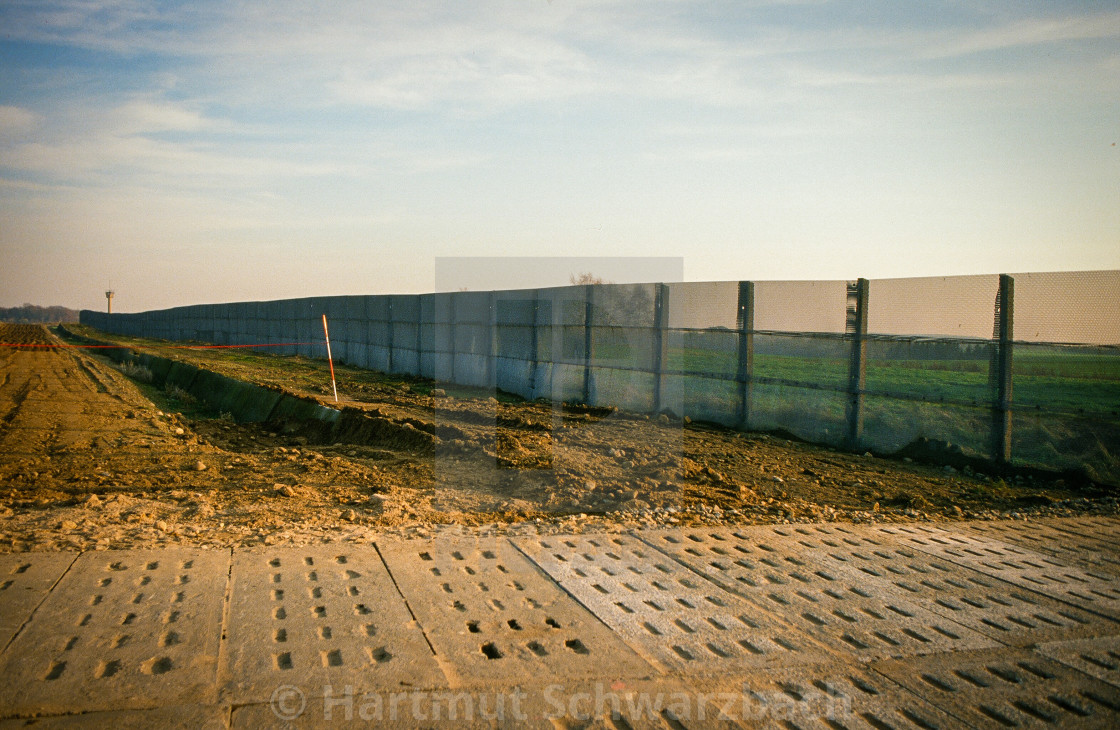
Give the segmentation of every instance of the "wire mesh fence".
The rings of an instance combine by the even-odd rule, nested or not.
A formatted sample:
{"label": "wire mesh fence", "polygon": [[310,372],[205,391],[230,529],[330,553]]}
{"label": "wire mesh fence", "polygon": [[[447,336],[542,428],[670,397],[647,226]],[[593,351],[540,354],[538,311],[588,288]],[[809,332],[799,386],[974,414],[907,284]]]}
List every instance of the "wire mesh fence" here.
{"label": "wire mesh fence", "polygon": [[1098,481],[1120,484],[1120,270],[938,278],[792,282],[719,282],[627,285],[584,285],[531,290],[317,298],[193,306],[132,314],[81,312],[82,323],[122,335],[226,344],[304,343],[283,348],[284,353],[322,358],[320,316],[330,318],[336,359],[356,366],[509,392],[520,396],[668,414],[745,429],[782,431],[808,441],[884,453],[931,450],[948,457],[991,460],[1059,469],[1077,469]]}

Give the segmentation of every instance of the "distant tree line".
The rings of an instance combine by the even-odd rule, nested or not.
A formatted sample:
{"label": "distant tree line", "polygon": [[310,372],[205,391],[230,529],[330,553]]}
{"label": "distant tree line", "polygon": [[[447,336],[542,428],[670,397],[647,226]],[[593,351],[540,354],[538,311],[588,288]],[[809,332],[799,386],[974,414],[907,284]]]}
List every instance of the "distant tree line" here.
{"label": "distant tree line", "polygon": [[0,321],[11,323],[37,324],[56,323],[77,323],[79,319],[79,311],[60,306],[42,307],[26,303],[19,307],[0,308]]}

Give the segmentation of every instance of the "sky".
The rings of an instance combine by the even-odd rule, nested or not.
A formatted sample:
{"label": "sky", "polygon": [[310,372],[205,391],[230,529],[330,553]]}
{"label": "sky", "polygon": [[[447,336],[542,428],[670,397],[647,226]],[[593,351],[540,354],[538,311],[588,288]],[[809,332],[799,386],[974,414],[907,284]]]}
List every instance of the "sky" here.
{"label": "sky", "polygon": [[[466,257],[682,260],[684,280],[813,280],[1120,269],[1120,11],[1113,3],[1042,0],[928,2],[796,0],[532,0],[321,2],[310,0],[0,0],[0,307],[30,302],[102,310],[111,285],[116,312],[198,303],[344,294],[434,291],[438,261]],[[544,284],[511,266],[507,288]],[[640,280],[646,268],[624,266],[614,281]],[[551,269],[557,286],[579,272],[558,263]]]}

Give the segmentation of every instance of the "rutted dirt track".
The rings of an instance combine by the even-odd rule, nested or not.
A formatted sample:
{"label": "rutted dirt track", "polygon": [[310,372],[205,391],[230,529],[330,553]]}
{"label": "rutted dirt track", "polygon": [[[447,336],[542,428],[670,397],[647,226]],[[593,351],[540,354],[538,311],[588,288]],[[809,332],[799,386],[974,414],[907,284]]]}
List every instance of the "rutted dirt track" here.
{"label": "rutted dirt track", "polygon": [[[143,371],[128,377],[91,349],[0,347],[0,550],[132,547],[173,544],[230,545],[368,538],[373,533],[429,534],[434,530],[544,532],[623,529],[660,524],[841,520],[864,521],[1115,512],[1118,501],[1095,487],[1041,479],[1006,482],[981,474],[834,451],[761,434],[748,434],[603,409],[564,407],[454,390],[443,396],[428,383],[340,367],[340,389],[348,408],[360,410],[390,430],[326,434],[293,423],[237,424],[228,414],[210,413],[186,394],[145,386]],[[128,341],[129,345],[253,382],[316,398],[328,405],[325,364],[304,359],[172,349],[165,343]],[[31,345],[62,344],[41,326],[0,325],[0,343]],[[431,433],[432,439],[405,438],[411,433]]]}

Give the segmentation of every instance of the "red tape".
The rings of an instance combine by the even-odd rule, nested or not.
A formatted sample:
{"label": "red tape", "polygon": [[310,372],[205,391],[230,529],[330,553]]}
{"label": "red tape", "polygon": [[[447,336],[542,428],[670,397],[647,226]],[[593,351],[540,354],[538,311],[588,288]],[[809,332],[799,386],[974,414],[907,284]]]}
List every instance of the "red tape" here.
{"label": "red tape", "polygon": [[[273,347],[283,347],[313,345],[319,345],[324,343],[315,342],[297,343],[273,343],[249,345],[185,345],[175,346],[171,345],[161,346],[144,345],[141,347],[153,347],[157,349],[177,349],[192,350]],[[22,343],[0,343],[0,347],[55,349],[117,349],[134,347],[130,345],[89,345]]]}

